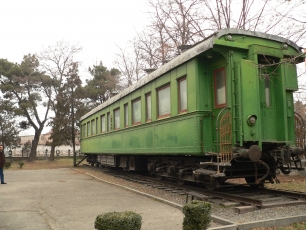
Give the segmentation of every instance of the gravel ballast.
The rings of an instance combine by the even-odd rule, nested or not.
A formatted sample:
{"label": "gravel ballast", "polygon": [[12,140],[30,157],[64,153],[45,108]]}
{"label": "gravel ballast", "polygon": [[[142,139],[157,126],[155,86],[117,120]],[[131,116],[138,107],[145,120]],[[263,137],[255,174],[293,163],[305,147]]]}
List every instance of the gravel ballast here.
{"label": "gravel ballast", "polygon": [[[224,219],[232,223],[241,224],[252,222],[261,221],[291,217],[304,216],[306,215],[306,206],[302,205],[279,207],[270,208],[257,210],[241,214],[236,212],[233,206],[221,205],[221,201],[215,202],[213,200],[211,215]],[[162,200],[170,201],[170,203],[178,204],[178,207],[183,206],[186,202],[186,195],[181,195],[167,191],[143,184],[138,183],[129,181],[119,178],[100,172],[84,168],[78,168],[77,170],[83,173],[87,174],[96,178],[97,179],[113,184],[119,185],[126,188],[137,191],[140,193],[148,194],[155,198],[159,198]],[[219,224],[212,222],[210,227],[213,228],[219,226]],[[224,204],[228,201],[225,201]]]}

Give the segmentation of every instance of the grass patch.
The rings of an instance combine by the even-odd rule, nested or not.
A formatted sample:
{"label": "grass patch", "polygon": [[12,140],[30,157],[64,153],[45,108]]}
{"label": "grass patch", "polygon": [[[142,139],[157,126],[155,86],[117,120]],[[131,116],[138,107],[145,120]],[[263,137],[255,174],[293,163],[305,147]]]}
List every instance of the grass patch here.
{"label": "grass patch", "polygon": [[12,163],[9,169],[5,169],[8,170],[29,170],[46,169],[50,169],[65,168],[74,167],[74,161],[72,157],[55,157],[55,159],[54,161],[44,160],[36,160],[33,162],[22,161],[24,163],[21,169],[20,166],[20,161],[12,161]]}
{"label": "grass patch", "polygon": [[280,181],[280,183],[278,184],[268,184],[270,183],[265,184],[265,186],[266,188],[277,189],[285,190],[302,192],[306,192],[306,176],[300,175],[281,175],[277,177]]}

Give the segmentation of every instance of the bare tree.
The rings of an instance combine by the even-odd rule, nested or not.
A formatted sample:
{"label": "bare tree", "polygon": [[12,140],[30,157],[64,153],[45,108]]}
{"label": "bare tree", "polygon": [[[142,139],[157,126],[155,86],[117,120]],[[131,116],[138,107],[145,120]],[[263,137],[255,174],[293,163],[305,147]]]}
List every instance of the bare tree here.
{"label": "bare tree", "polygon": [[[233,28],[262,32],[280,36],[287,38],[297,43],[301,46],[305,46],[306,26],[305,0],[291,0],[287,1],[281,0],[272,1],[268,0],[244,0],[240,1],[228,0],[148,0],[149,8],[150,22],[143,32],[137,34],[137,38],[130,43],[130,50],[138,48],[137,58],[132,58],[132,55],[127,55],[130,51],[119,47],[119,53],[117,56],[117,62],[121,67],[121,71],[128,81],[127,85],[131,84],[137,65],[143,69],[150,68],[157,68],[170,60],[182,52],[179,47],[183,45],[193,45],[220,29]],[[306,84],[304,80],[303,85]]]}
{"label": "bare tree", "polygon": [[136,40],[134,40],[131,44],[131,52],[125,51],[127,50],[119,47],[118,46],[119,51],[116,55],[116,57],[114,63],[121,73],[121,84],[123,88],[127,87],[138,81],[145,75],[143,70],[142,72],[142,64],[140,59],[141,55],[141,51],[138,46]]}
{"label": "bare tree", "polygon": [[[51,80],[51,86],[49,91],[46,90],[45,93],[50,100],[51,107],[55,115],[53,120],[54,121],[50,123],[55,134],[64,133],[62,123],[57,121],[62,117],[64,118],[63,112],[69,113],[69,109],[71,104],[71,100],[67,100],[67,89],[69,89],[70,79],[72,75],[76,75],[78,67],[78,62],[74,61],[74,56],[81,51],[81,47],[76,45],[72,45],[66,42],[61,41],[56,43],[56,45],[52,47],[50,46],[44,51],[39,56],[41,63],[42,69],[50,76]],[[66,144],[68,140],[64,138],[62,139],[54,138],[51,143],[51,149],[50,160],[54,160],[55,147],[62,144]],[[66,111],[63,107],[64,103],[67,108]],[[69,131],[66,133],[70,133]]]}

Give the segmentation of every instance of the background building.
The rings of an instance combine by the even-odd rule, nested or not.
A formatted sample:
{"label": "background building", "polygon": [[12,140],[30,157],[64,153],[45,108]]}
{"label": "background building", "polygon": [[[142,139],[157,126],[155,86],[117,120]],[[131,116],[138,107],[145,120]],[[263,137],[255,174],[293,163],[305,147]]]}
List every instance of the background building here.
{"label": "background building", "polygon": [[[48,146],[47,143],[52,132],[52,130],[51,129],[48,133],[44,134],[41,135],[39,141],[37,149],[36,156],[46,156],[46,149],[49,157],[51,150],[51,146]],[[34,138],[34,135],[29,135],[25,136],[19,136],[20,138],[20,146],[16,147],[17,148],[12,149],[12,155],[15,156],[22,156],[26,157],[28,153],[24,151],[23,153],[23,149],[22,149],[26,143],[30,141],[31,143]],[[61,156],[72,156],[73,154],[73,150],[72,146],[68,145],[63,145],[55,148],[55,155],[59,154]],[[80,143],[79,139],[76,139],[75,142],[76,146],[75,147],[75,151],[79,154],[80,147]]]}

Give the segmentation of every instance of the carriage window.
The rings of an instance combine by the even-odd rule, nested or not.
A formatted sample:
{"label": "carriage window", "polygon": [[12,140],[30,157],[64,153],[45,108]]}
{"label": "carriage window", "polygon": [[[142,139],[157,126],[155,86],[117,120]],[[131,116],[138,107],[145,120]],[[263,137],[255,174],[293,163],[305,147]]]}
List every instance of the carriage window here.
{"label": "carriage window", "polygon": [[158,118],[160,118],[170,116],[170,85],[168,85],[162,88],[158,89]]}
{"label": "carriage window", "polygon": [[132,113],[133,125],[140,124],[141,122],[141,99],[139,98],[135,100],[132,103]]}
{"label": "carriage window", "polygon": [[179,103],[179,113],[182,113],[187,111],[187,84],[186,77],[179,80],[178,81]]}
{"label": "carriage window", "polygon": [[128,104],[125,104],[124,107],[124,127],[128,127]]}
{"label": "carriage window", "polygon": [[114,110],[114,128],[115,130],[120,129],[120,109],[118,108]]}
{"label": "carriage window", "polygon": [[101,118],[101,133],[105,133],[106,131],[105,116],[106,115],[102,115]]}
{"label": "carriage window", "polygon": [[215,71],[214,72],[214,81],[215,99],[215,107],[218,108],[225,107],[226,105],[226,83],[225,70],[226,69],[222,68]]}
{"label": "carriage window", "polygon": [[91,136],[90,127],[90,122],[88,122],[87,125],[87,136],[90,137]]}
{"label": "carriage window", "polygon": [[107,113],[107,130],[108,132],[111,131],[111,118],[110,113]]}
{"label": "carriage window", "polygon": [[98,121],[98,117],[96,117],[96,128],[95,126],[96,130],[97,131],[95,131],[97,135],[99,133],[98,128],[98,124],[99,126]]}
{"label": "carriage window", "polygon": [[95,135],[96,134],[95,130],[96,132],[96,126],[94,118],[91,122],[92,127],[91,128],[91,132],[92,130],[91,135]]}
{"label": "carriage window", "polygon": [[85,138],[87,135],[86,124],[84,124],[83,127],[83,134]]}
{"label": "carriage window", "polygon": [[151,121],[151,94],[149,93],[145,95],[146,99],[146,121]]}
{"label": "carriage window", "polygon": [[271,107],[270,98],[270,80],[269,78],[265,78],[265,95],[266,103],[266,107]]}

